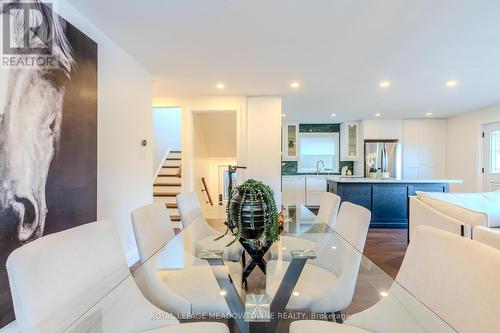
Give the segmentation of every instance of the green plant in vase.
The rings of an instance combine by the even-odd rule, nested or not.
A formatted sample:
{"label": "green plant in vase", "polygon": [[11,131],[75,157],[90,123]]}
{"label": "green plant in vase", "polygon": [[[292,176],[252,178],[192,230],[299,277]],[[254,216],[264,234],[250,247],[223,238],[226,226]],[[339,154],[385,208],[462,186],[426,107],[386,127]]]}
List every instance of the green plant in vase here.
{"label": "green plant in vase", "polygon": [[[283,219],[277,208],[274,198],[274,194],[271,188],[259,181],[251,179],[246,181],[241,185],[236,187],[231,191],[229,200],[226,208],[227,218],[226,224],[227,228],[225,235],[231,233],[235,238],[226,246],[230,246],[241,238],[253,242],[264,242],[272,243],[279,239],[281,224]],[[221,239],[223,236],[216,239]]]}

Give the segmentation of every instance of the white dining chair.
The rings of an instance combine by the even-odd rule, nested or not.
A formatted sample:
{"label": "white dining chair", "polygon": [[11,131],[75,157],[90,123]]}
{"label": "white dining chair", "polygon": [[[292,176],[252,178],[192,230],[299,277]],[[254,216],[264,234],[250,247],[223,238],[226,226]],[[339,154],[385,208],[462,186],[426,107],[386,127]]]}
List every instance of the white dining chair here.
{"label": "white dining chair", "polygon": [[341,201],[340,196],[329,192],[325,192],[322,196],[319,209],[317,216],[322,222],[327,224],[330,228],[334,228],[336,224],[338,214]]}
{"label": "white dining chair", "polygon": [[[291,260],[291,251],[298,250],[312,250],[316,245],[316,241],[308,238],[307,230],[298,236],[285,235],[280,237],[280,241],[275,243],[270,249],[270,259],[277,259],[281,252],[282,260]],[[337,218],[341,199],[338,195],[329,192],[325,192],[322,197],[319,210],[317,216],[319,221],[328,225],[328,227],[333,228],[337,222]]]}
{"label": "white dining chair", "polygon": [[[290,299],[286,308],[289,310],[306,309],[316,313],[337,313],[350,305],[353,295],[362,256],[361,252],[365,242],[372,213],[365,208],[345,201],[341,206],[337,219],[336,228],[338,233],[318,233],[319,240],[313,249],[317,254],[317,258],[308,262],[305,266],[294,290],[294,294]],[[289,261],[271,260],[267,263],[266,286],[266,293],[272,297],[276,294],[278,288],[289,265]]]}
{"label": "white dining chair", "polygon": [[243,250],[242,246],[237,242],[227,246],[229,244],[233,241],[234,237],[229,234],[217,240],[216,239],[223,235],[211,227],[206,221],[202,214],[202,212],[196,193],[192,191],[189,191],[178,194],[176,198],[177,202],[177,206],[180,214],[182,224],[184,228],[190,225],[196,221],[197,223],[196,232],[197,252],[205,250],[218,250],[223,251],[224,258],[233,261],[238,261],[242,258]]}
{"label": "white dining chair", "polygon": [[[176,236],[169,223],[158,219],[149,219],[146,215],[139,212],[152,208],[148,205],[137,209],[132,212],[132,222],[141,262],[142,274],[145,279],[149,300],[158,307],[175,315],[183,317],[196,314],[228,315],[230,311],[225,299],[221,294],[221,290],[212,269],[206,261],[196,257],[195,252],[197,228],[203,221],[194,222],[183,228],[182,232]],[[242,268],[239,262],[226,261],[226,265],[228,272],[236,287],[240,291],[241,285]],[[165,257],[172,262],[177,262],[176,266],[161,267],[160,263]]]}
{"label": "white dining chair", "polygon": [[158,308],[146,300],[137,287],[124,258],[121,241],[114,224],[109,221],[99,221],[45,236],[14,250],[8,258],[6,265],[12,294],[18,332],[93,332],[112,333],[116,332],[133,333],[154,330],[158,333],[191,332],[210,330],[215,333],[228,333],[228,328],[220,323],[208,323],[182,324],[172,315]]}
{"label": "white dining chair", "polygon": [[350,316],[343,325],[321,321],[298,321],[291,324],[290,333],[316,332],[321,333],[356,333],[375,332],[379,333],[448,332],[457,331],[463,333],[491,333],[498,332],[500,325],[498,310],[500,306],[500,289],[497,284],[500,273],[500,251],[494,248],[454,234],[427,226],[419,226],[415,231],[406,253],[403,263],[394,283],[388,292],[388,296],[383,298],[373,306],[364,311]]}

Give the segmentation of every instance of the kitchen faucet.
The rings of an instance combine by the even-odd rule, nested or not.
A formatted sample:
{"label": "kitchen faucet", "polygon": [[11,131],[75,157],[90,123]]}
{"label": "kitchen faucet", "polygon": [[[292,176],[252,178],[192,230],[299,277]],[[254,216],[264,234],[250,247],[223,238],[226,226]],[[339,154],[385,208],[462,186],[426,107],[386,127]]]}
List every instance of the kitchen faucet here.
{"label": "kitchen faucet", "polygon": [[324,162],[321,160],[319,160],[318,162],[317,160],[316,169],[318,175],[320,172],[319,165],[321,162],[322,168],[323,171],[325,167],[324,165]]}

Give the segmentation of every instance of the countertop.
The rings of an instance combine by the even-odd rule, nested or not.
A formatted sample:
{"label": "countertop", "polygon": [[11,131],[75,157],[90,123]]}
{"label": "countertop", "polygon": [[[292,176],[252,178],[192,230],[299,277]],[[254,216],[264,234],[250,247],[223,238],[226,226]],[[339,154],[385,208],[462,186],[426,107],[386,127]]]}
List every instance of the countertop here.
{"label": "countertop", "polygon": [[318,173],[320,174],[312,173],[301,173],[297,174],[287,175],[282,175],[282,178],[288,178],[303,177],[307,177],[311,178],[315,177],[320,178],[334,177],[338,177],[338,174],[334,174],[330,173],[331,174],[323,173]]}
{"label": "countertop", "polygon": [[444,179],[397,179],[393,178],[387,179],[375,179],[356,177],[327,176],[326,180],[342,183],[440,183],[457,184],[462,183],[462,180]]}

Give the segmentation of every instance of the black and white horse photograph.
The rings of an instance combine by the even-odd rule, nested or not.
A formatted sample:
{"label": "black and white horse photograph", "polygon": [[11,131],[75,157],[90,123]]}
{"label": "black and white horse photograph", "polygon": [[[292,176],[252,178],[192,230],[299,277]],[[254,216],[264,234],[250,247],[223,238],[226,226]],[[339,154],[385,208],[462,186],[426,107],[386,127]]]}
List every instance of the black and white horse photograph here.
{"label": "black and white horse photograph", "polygon": [[[15,248],[45,235],[94,221],[97,213],[97,43],[39,2],[31,2],[40,9],[30,12],[34,20],[40,20],[43,32],[49,36],[52,46],[52,55],[58,60],[57,69],[25,68],[0,69],[0,327],[14,319],[5,265],[7,257]],[[9,18],[13,24],[11,36],[22,39],[25,31],[22,18],[12,16],[23,15],[21,11],[8,11],[8,4],[2,7],[2,19]]]}

